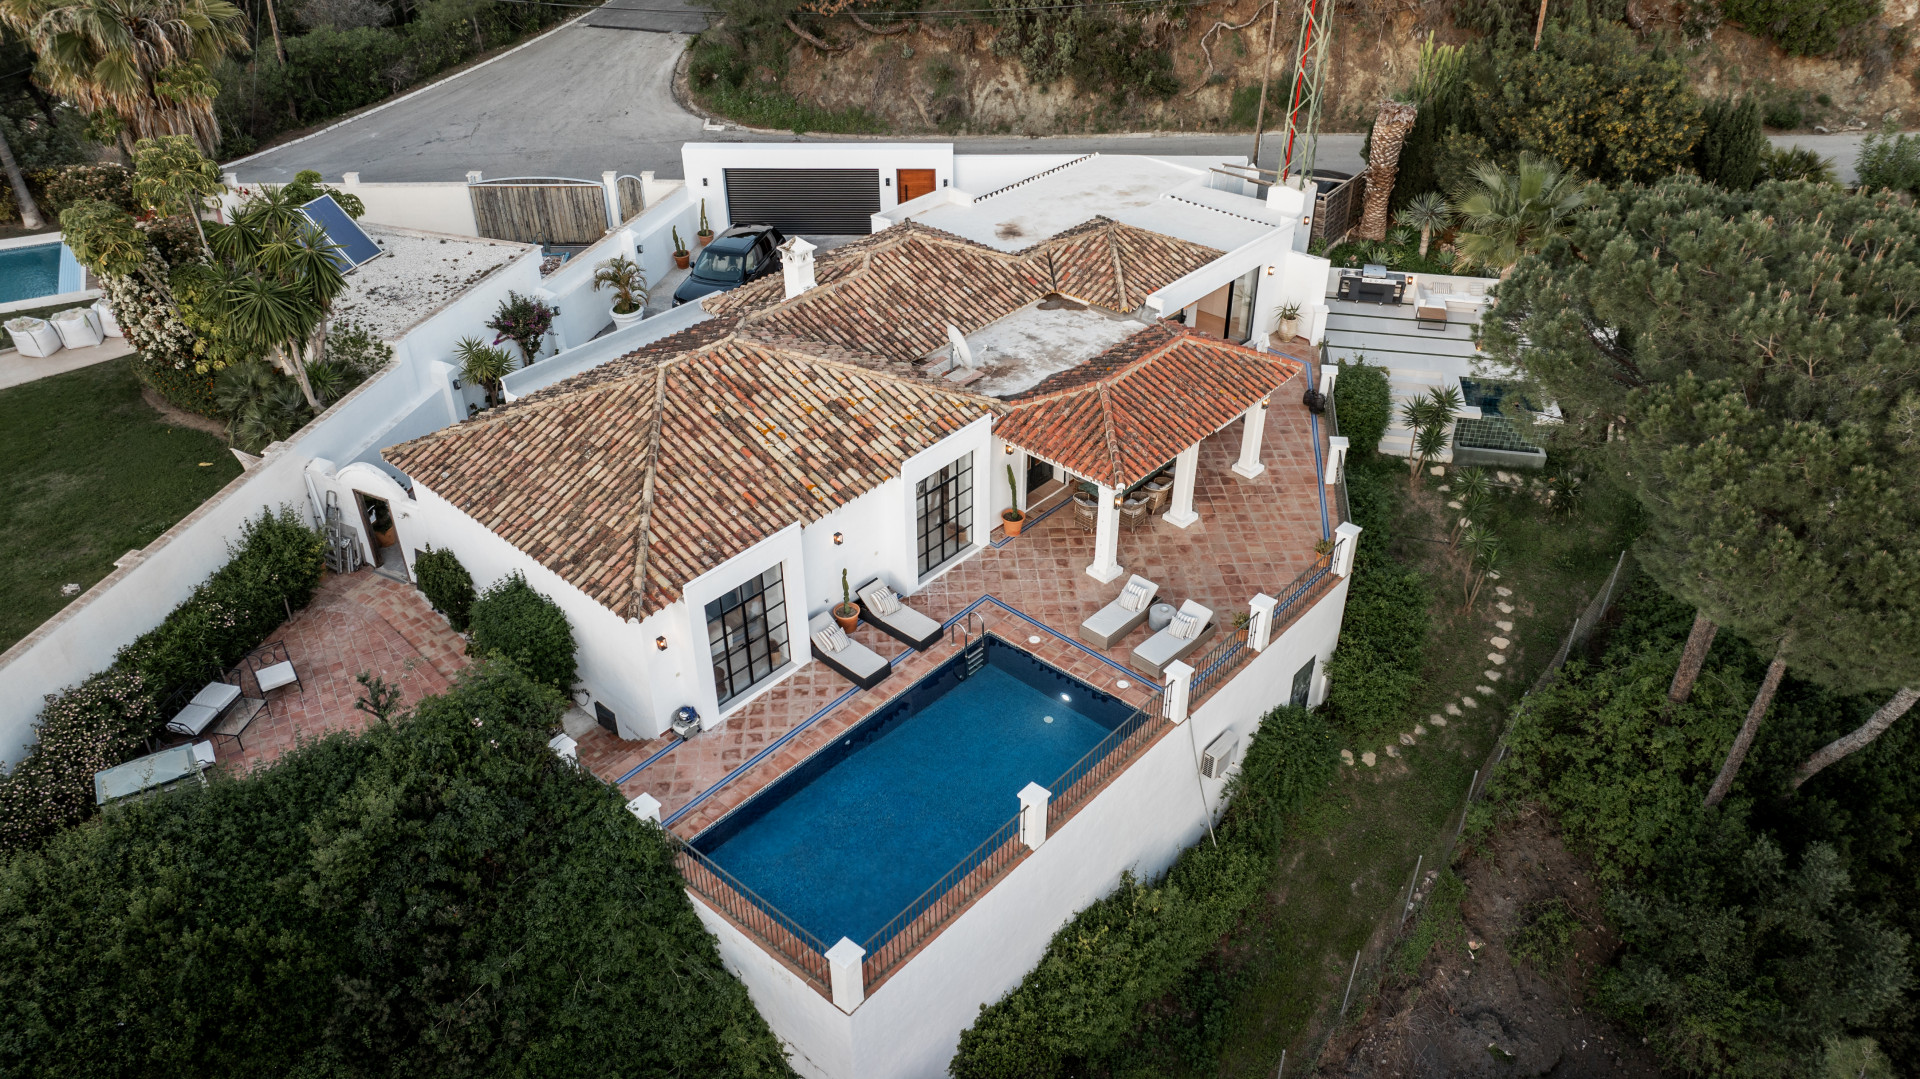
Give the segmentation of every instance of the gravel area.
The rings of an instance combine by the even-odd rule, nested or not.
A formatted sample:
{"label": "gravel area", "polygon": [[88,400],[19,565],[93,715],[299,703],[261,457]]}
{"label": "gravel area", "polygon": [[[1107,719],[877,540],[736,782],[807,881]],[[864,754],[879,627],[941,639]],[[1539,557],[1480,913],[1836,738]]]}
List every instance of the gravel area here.
{"label": "gravel area", "polygon": [[387,253],[363,266],[349,278],[350,288],[334,302],[335,318],[359,320],[382,339],[391,340],[464,293],[467,289],[535,247],[507,241],[455,236],[369,224],[364,229]]}

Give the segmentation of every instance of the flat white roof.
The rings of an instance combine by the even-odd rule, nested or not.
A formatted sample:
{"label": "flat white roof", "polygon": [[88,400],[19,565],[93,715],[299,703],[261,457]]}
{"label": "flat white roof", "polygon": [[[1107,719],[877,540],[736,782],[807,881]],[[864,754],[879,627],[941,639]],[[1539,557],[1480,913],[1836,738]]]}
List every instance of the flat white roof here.
{"label": "flat white roof", "polygon": [[1146,156],[1097,154],[994,192],[966,192],[976,200],[970,205],[948,202],[906,216],[1005,252],[1023,249],[1098,216],[1228,252],[1295,219],[1268,207],[1263,200],[1211,187],[1208,168]]}
{"label": "flat white roof", "polygon": [[335,301],[332,314],[337,321],[350,318],[361,322],[376,336],[390,342],[482,280],[535,247],[527,244],[501,240],[458,236],[368,223],[361,226],[381,247],[384,254],[364,264],[347,278],[348,286]]}
{"label": "flat white roof", "polygon": [[1021,308],[965,337],[975,365],[986,373],[968,389],[990,396],[1007,397],[1032,388],[1050,375],[1079,366],[1148,326],[1130,317],[1115,315],[1062,298],[1050,298]]}

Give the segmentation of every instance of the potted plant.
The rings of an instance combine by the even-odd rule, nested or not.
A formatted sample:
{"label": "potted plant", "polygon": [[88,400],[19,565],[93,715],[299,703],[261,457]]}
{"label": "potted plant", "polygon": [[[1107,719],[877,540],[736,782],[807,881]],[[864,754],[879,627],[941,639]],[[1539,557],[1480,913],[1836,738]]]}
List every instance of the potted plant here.
{"label": "potted plant", "polygon": [[1274,335],[1282,343],[1290,342],[1295,339],[1298,321],[1302,309],[1298,303],[1290,302],[1281,306],[1278,312]]}
{"label": "potted plant", "polygon": [[624,328],[643,318],[648,289],[643,269],[631,258],[620,256],[603,261],[596,267],[593,284],[596,291],[606,288],[614,291],[611,313],[616,329]]}
{"label": "potted plant", "polygon": [[702,248],[712,240],[713,232],[710,226],[705,205],[705,199],[701,198],[699,217],[699,226],[696,234],[697,242]]}
{"label": "potted plant", "polygon": [[848,571],[843,568],[842,577],[843,601],[831,609],[831,615],[844,631],[850,633],[854,631],[859,621],[859,608],[851,599],[850,586],[848,580]]}
{"label": "potted plant", "polygon": [[1013,468],[1009,463],[1006,468],[1012,505],[1001,513],[1004,530],[1008,537],[1018,536],[1023,528],[1025,516],[1019,507],[1019,495]]}
{"label": "potted plant", "polygon": [[535,363],[543,338],[553,330],[553,321],[561,312],[537,298],[510,290],[506,299],[501,301],[493,318],[485,323],[486,328],[496,330],[495,345],[510,340],[519,348],[524,366]]}
{"label": "potted plant", "polygon": [[691,254],[678,234],[677,226],[671,229],[674,248],[673,252],[676,268],[681,269],[688,269]]}

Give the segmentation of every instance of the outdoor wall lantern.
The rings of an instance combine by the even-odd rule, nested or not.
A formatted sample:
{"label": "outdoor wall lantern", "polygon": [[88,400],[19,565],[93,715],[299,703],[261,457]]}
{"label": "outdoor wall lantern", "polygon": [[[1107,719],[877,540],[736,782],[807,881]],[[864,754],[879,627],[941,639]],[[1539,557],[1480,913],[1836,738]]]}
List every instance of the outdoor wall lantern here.
{"label": "outdoor wall lantern", "polygon": [[889,177],[884,179],[883,185],[889,187],[891,186],[891,178]]}
{"label": "outdoor wall lantern", "polygon": [[1117,490],[1113,497],[1113,506],[1117,509],[1121,508],[1123,504],[1123,494]]}
{"label": "outdoor wall lantern", "polygon": [[837,532],[833,534],[833,543],[836,545],[842,545],[844,542],[844,536],[842,532]]}
{"label": "outdoor wall lantern", "polygon": [[1015,451],[1014,447],[1010,443],[1004,444],[1004,452],[1009,456],[1014,455]]}
{"label": "outdoor wall lantern", "polygon": [[668,642],[666,636],[662,635],[656,637],[655,642],[657,650],[664,651],[668,648]]}
{"label": "outdoor wall lantern", "polygon": [[1266,275],[1271,276],[1275,275],[1276,267],[1272,265],[1266,266]]}
{"label": "outdoor wall lantern", "polygon": [[462,387],[462,381],[459,377],[452,378],[452,388],[459,391]]}

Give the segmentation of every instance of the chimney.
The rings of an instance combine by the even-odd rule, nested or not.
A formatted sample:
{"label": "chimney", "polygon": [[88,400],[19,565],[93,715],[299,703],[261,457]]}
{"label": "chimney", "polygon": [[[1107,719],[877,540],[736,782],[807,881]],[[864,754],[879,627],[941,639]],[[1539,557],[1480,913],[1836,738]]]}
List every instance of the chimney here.
{"label": "chimney", "polygon": [[946,331],[950,344],[952,365],[956,368],[970,368],[974,366],[970,348],[961,332],[951,324],[947,324]]}
{"label": "chimney", "polygon": [[817,247],[798,236],[793,236],[780,246],[785,287],[785,299],[791,299],[815,287],[816,283],[813,253]]}

